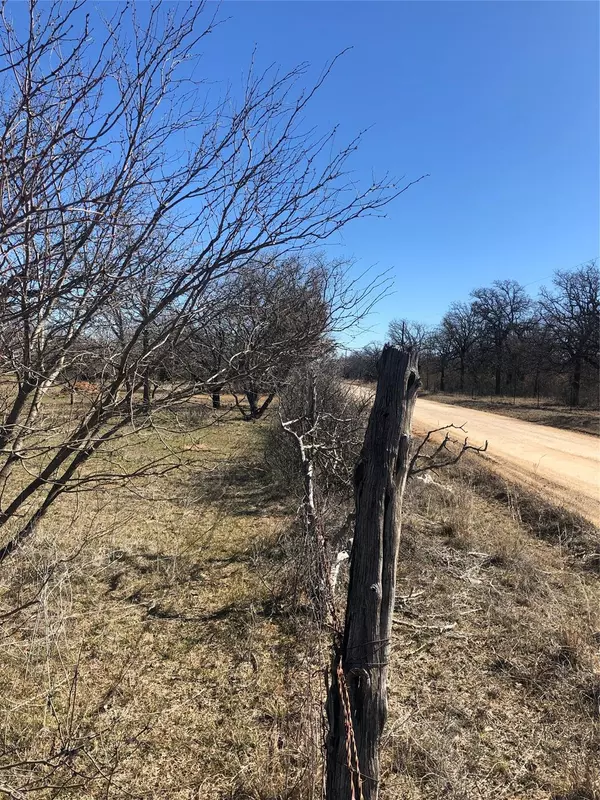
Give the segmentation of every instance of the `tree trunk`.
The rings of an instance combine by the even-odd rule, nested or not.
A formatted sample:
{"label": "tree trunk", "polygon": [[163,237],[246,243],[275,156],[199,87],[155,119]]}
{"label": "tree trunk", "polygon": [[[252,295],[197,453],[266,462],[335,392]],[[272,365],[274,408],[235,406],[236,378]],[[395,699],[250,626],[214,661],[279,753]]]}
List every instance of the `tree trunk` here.
{"label": "tree trunk", "polygon": [[445,392],[445,360],[441,358],[440,367],[440,390],[441,392]]}
{"label": "tree trunk", "polygon": [[275,395],[274,393],[270,393],[265,399],[260,407],[257,409],[255,417],[256,419],[260,419],[264,414],[270,405]]}
{"label": "tree trunk", "polygon": [[465,373],[465,360],[464,355],[461,355],[460,362],[460,379],[459,388],[461,393],[465,392],[464,391]]}
{"label": "tree trunk", "polygon": [[4,423],[0,428],[0,448],[4,448],[17,434],[17,423],[24,407],[34,388],[34,383],[25,380],[22,385],[19,386],[16,398],[10,411]]}
{"label": "tree trunk", "polygon": [[499,397],[502,393],[502,360],[501,354],[496,356],[495,381],[495,395]]}
{"label": "tree trunk", "polygon": [[580,401],[580,394],[581,378],[582,366],[581,359],[577,358],[574,364],[574,368],[571,385],[571,406],[578,406]]}
{"label": "tree trunk", "polygon": [[259,393],[253,390],[247,390],[246,394],[250,408],[250,413],[247,419],[250,420],[257,420],[262,417],[270,405],[275,395],[274,393],[269,394],[260,406],[259,401]]}
{"label": "tree trunk", "polygon": [[253,390],[247,390],[246,394],[250,409],[250,418],[254,420],[257,416],[258,410],[258,398],[259,396],[257,392]]}
{"label": "tree trunk", "polygon": [[148,410],[150,409],[152,392],[151,394],[150,368],[147,366],[144,371],[143,382],[143,402],[144,408]]}
{"label": "tree trunk", "polygon": [[221,408],[221,390],[217,390],[212,393],[212,408],[217,410]]}
{"label": "tree trunk", "polygon": [[327,703],[328,722],[326,800],[376,799],[378,795],[380,741],[387,715],[387,675],[395,594],[397,556],[400,537],[400,519],[403,495],[410,466],[410,435],[412,414],[419,384],[416,353],[386,346],[379,361],[377,390],[354,480],[356,517],[343,641],[337,643],[333,660]]}

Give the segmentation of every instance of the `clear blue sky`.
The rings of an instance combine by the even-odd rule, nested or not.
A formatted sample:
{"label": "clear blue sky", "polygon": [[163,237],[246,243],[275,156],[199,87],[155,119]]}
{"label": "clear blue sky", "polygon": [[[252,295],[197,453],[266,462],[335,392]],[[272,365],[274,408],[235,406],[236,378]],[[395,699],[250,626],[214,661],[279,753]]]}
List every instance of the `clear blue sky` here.
{"label": "clear blue sky", "polygon": [[[357,176],[366,182],[387,172],[413,180],[426,173],[431,175],[388,206],[386,219],[372,218],[356,221],[329,245],[331,256],[355,258],[357,274],[370,266],[393,275],[393,290],[380,302],[359,342],[384,338],[389,319],[400,316],[436,324],[452,301],[467,299],[471,290],[500,278],[515,278],[534,292],[558,269],[570,268],[599,254],[599,160],[600,144],[599,73],[599,4],[595,2],[542,0],[375,2],[224,1],[220,6],[211,2],[205,16],[215,13],[224,23],[202,43],[201,72],[216,93],[241,87],[253,54],[258,67],[276,64],[287,70],[306,60],[312,66],[308,79],[316,77],[334,56],[350,46],[307,111],[306,125],[326,130],[340,124],[340,145],[366,127],[370,128],[354,161]],[[90,0],[84,10],[103,14],[115,11],[115,3]],[[11,12],[25,20],[25,5],[12,1]]]}
{"label": "clear blue sky", "polygon": [[515,278],[534,292],[555,269],[571,267],[599,253],[599,5],[589,2],[224,2],[219,16],[230,17],[205,46],[207,73],[238,81],[256,45],[259,65],[275,62],[285,68],[308,60],[317,73],[328,59],[348,46],[354,48],[346,54],[311,107],[306,121],[327,127],[340,123],[342,137],[372,125],[354,162],[357,172],[365,178],[388,171],[411,180],[427,172],[431,176],[393,203],[384,219],[367,219],[351,225],[330,252],[355,257],[358,270],[374,264],[380,269],[393,268],[394,291],[380,303],[360,341],[384,337],[388,321],[396,315],[435,323],[454,299],[465,299],[471,289],[499,278]]}

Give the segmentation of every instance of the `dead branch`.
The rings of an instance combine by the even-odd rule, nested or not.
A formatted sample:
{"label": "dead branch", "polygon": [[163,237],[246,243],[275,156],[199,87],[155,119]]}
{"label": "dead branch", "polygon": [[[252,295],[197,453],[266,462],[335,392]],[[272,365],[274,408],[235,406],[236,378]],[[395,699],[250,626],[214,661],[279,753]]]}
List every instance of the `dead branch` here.
{"label": "dead branch", "polygon": [[[464,424],[460,426],[450,424],[429,431],[416,449],[410,463],[409,477],[431,470],[435,471],[455,464],[469,451],[480,453],[487,452],[488,440],[483,446],[469,445],[467,436],[462,442],[458,451],[453,453],[449,446],[459,444],[459,440],[450,438],[449,430],[458,430],[465,431]],[[431,454],[424,454],[422,449],[431,441],[433,436],[442,431],[447,431],[442,440]],[[419,466],[419,461],[426,462]],[[445,456],[446,452],[450,455]]]}

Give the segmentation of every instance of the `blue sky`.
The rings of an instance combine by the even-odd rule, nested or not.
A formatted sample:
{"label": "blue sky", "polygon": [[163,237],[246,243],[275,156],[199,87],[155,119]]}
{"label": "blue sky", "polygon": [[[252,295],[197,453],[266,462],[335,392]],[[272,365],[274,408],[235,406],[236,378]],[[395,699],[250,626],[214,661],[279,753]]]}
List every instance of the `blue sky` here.
{"label": "blue sky", "polygon": [[[274,64],[287,71],[303,61],[311,64],[307,81],[313,80],[337,53],[352,48],[342,57],[306,112],[306,126],[323,132],[338,124],[340,145],[369,127],[353,163],[356,175],[366,183],[389,172],[408,181],[430,174],[389,206],[385,218],[359,219],[328,244],[330,256],[354,258],[356,275],[372,266],[375,272],[389,270],[394,285],[378,305],[356,343],[384,338],[389,320],[397,316],[436,324],[452,300],[466,300],[472,288],[510,277],[526,284],[533,295],[556,269],[570,268],[599,254],[599,137],[599,3],[568,0],[564,2],[505,0],[386,2],[369,1],[269,2],[226,0],[219,5],[211,1],[206,16],[215,13],[224,22],[202,44],[200,71],[213,95],[240,89],[253,55],[258,68]],[[84,10],[108,15],[118,7],[110,0],[89,0]],[[10,2],[12,14],[25,20],[25,4]]]}
{"label": "blue sky", "polygon": [[285,68],[307,60],[317,73],[332,56],[349,46],[353,49],[343,57],[307,114],[307,123],[328,127],[339,123],[342,138],[371,125],[353,165],[363,179],[389,172],[412,180],[427,172],[430,176],[390,205],[386,218],[357,221],[330,246],[331,255],[355,257],[357,270],[372,266],[392,270],[394,290],[381,301],[359,341],[384,337],[388,321],[396,315],[435,323],[453,300],[466,299],[470,290],[499,278],[513,278],[528,285],[532,294],[557,268],[568,268],[599,254],[599,5],[592,2],[232,2],[222,4],[219,16],[229,18],[205,45],[207,74],[237,83],[256,46],[258,64],[280,63]]}

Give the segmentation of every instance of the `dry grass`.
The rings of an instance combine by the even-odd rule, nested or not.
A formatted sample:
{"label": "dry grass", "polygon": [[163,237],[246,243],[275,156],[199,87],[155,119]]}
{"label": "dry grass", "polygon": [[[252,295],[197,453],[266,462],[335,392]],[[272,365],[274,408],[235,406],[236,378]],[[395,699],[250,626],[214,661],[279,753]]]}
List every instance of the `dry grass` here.
{"label": "dry grass", "polygon": [[428,399],[448,404],[461,406],[508,416],[536,423],[579,432],[600,436],[600,410],[591,408],[572,408],[548,399],[542,399],[539,405],[536,401],[521,398],[499,397],[488,397],[474,398],[469,395],[438,393],[427,395]]}
{"label": "dry grass", "polygon": [[[316,768],[311,768],[314,709],[320,690],[313,643],[277,601],[280,590],[276,559],[269,558],[290,518],[290,508],[275,499],[254,464],[260,457],[261,428],[237,420],[209,428],[190,448],[187,468],[154,485],[138,486],[137,496],[123,490],[87,496],[86,507],[72,525],[72,508],[65,504],[47,519],[38,534],[6,567],[1,577],[2,610],[42,592],[38,602],[2,625],[1,700],[4,750],[0,786],[15,788],[15,798],[45,784],[55,787],[40,796],[270,799],[310,797]],[[153,441],[147,439],[131,459],[147,457]],[[105,528],[103,536],[90,539],[90,530]],[[173,436],[168,446],[190,446]]]}
{"label": "dry grass", "polygon": [[[527,520],[532,497],[523,498],[507,486],[500,497],[492,475],[485,491],[484,474],[476,465],[466,464],[440,477],[438,485],[414,482],[410,490],[401,561],[392,690],[392,709],[386,752],[385,796],[409,798],[554,798],[600,798],[600,717],[599,698],[600,584],[597,576],[556,539],[539,538]],[[563,530],[569,526],[565,512],[546,508],[546,520],[554,514]],[[582,521],[572,517],[570,525],[581,534]]]}
{"label": "dry grass", "polygon": [[[186,466],[158,482],[86,494],[62,504],[0,575],[0,613],[33,599],[34,604],[0,621],[2,741],[0,791],[14,797],[165,798],[220,800],[310,800],[321,796],[319,771],[321,671],[328,654],[294,596],[296,590],[289,558],[298,499],[291,485],[276,481],[262,454],[267,425],[232,420],[192,435],[170,433],[166,446],[187,450]],[[506,485],[473,462],[458,467],[431,482],[410,483],[402,548],[390,696],[390,717],[385,737],[383,799],[491,798],[571,800],[600,797],[600,580],[588,555],[598,548],[597,534],[586,524]],[[132,463],[155,453],[156,440],[143,439],[128,452]]]}

